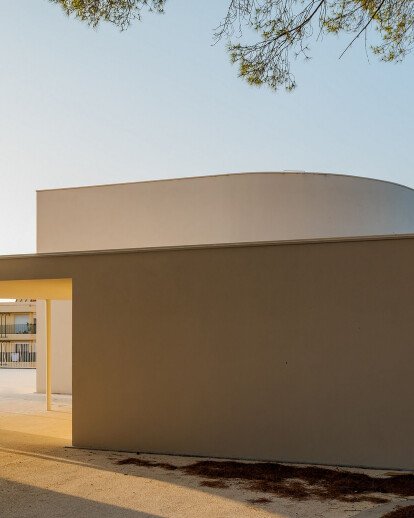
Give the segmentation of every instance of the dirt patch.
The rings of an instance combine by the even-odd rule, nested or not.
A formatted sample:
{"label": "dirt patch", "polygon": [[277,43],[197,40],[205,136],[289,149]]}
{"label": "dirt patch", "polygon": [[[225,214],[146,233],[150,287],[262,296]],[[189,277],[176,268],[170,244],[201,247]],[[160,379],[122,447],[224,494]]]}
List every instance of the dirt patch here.
{"label": "dirt patch", "polygon": [[251,499],[247,500],[249,503],[254,504],[265,504],[270,503],[273,501],[267,498],[262,497],[262,498]]}
{"label": "dirt patch", "polygon": [[222,480],[205,480],[200,483],[200,486],[213,488],[217,488],[224,489],[229,487],[229,485],[225,482]]}
{"label": "dirt patch", "polygon": [[383,516],[383,518],[414,518],[414,505],[412,505],[405,507],[401,507]]}
{"label": "dirt patch", "polygon": [[179,469],[177,466],[167,463],[160,463],[141,459],[135,458],[127,458],[129,459],[125,459],[117,461],[116,464],[122,465],[126,465],[131,464],[143,467],[156,467],[171,471]]}
{"label": "dirt patch", "polygon": [[[161,463],[133,458],[117,461],[117,464],[133,464],[146,467],[157,467],[170,470],[178,470],[188,475],[200,477],[209,481],[238,482],[251,491],[274,494],[280,497],[302,500],[310,499],[327,500],[334,499],[347,502],[357,502],[366,501],[378,504],[388,502],[386,495],[390,494],[405,497],[414,496],[414,474],[399,474],[388,477],[372,477],[366,474],[352,472],[344,470],[309,466],[298,466],[261,462],[252,463],[233,461],[201,461],[185,466],[179,467],[166,463]],[[385,496],[377,496],[378,493]]]}

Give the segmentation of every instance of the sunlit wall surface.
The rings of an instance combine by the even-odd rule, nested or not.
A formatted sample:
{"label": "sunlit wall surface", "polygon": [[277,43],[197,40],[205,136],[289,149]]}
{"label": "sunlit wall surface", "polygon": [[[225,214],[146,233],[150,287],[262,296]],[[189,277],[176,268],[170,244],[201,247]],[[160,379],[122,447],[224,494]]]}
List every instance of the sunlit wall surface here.
{"label": "sunlit wall surface", "polygon": [[392,183],[358,177],[304,173],[249,173],[239,174],[44,191],[37,193],[37,252],[72,251],[228,243],[400,234],[414,233],[414,190]]}

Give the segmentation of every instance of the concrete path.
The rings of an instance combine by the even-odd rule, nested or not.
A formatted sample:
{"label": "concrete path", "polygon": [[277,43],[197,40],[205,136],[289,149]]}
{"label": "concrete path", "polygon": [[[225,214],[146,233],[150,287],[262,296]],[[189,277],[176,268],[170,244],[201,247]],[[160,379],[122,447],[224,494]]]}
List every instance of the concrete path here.
{"label": "concrete path", "polygon": [[[200,479],[175,471],[131,465],[118,465],[115,461],[131,457],[126,453],[82,450],[66,447],[71,444],[71,398],[67,396],[53,396],[53,411],[45,411],[45,395],[33,394],[35,379],[34,371],[11,371],[0,368],[0,518],[110,518],[237,518],[342,518],[354,516],[375,506],[367,502],[350,503],[334,501],[295,501],[246,490],[235,483],[224,489],[201,487]],[[189,464],[197,459],[167,456],[142,455],[138,458],[181,465]],[[251,504],[248,500],[262,497],[271,498],[271,503]]]}
{"label": "concrete path", "polygon": [[0,378],[0,396],[24,394],[29,395],[33,394],[36,390],[36,369],[12,369],[2,368]]}
{"label": "concrete path", "polygon": [[356,515],[355,518],[381,518],[386,514],[401,508],[414,505],[414,497],[412,500],[411,498],[389,503],[380,505],[368,510],[362,512]]}

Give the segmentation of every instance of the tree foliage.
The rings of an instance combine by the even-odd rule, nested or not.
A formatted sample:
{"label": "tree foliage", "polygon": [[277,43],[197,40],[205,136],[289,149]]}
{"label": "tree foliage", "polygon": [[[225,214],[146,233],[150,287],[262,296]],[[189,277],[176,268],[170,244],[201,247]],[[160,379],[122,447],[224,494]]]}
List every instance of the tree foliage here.
{"label": "tree foliage", "polygon": [[126,30],[134,20],[140,20],[142,11],[147,10],[151,12],[163,13],[166,0],[49,0],[50,2],[60,5],[68,16],[72,15],[86,23],[92,27],[96,27],[102,22],[108,22],[116,26],[122,30]]}
{"label": "tree foliage", "polygon": [[[266,85],[276,90],[282,86],[291,91],[296,85],[291,68],[292,61],[299,56],[310,58],[310,43],[328,34],[348,33],[350,40],[343,53],[360,37],[365,39],[365,47],[385,62],[400,62],[414,49],[414,0],[227,0],[227,9],[220,24],[214,33],[216,41],[226,39],[232,62],[238,65],[239,75],[252,85]],[[134,20],[140,20],[143,9],[163,14],[167,0],[49,0],[56,4],[60,4],[68,15],[73,15],[95,28],[102,21],[110,22],[125,31]]]}

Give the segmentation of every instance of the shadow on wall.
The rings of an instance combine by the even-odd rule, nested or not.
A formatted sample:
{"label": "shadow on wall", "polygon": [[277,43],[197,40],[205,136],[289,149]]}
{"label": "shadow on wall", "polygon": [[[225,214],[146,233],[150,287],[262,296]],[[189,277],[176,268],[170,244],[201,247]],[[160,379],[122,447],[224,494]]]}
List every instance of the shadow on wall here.
{"label": "shadow on wall", "polygon": [[[52,359],[51,369],[52,375],[52,393],[57,394],[72,394],[72,300],[51,300],[51,307],[52,318],[51,327]],[[45,300],[38,300],[36,305],[37,319],[37,360],[36,391],[40,393],[46,393],[46,304]]]}

